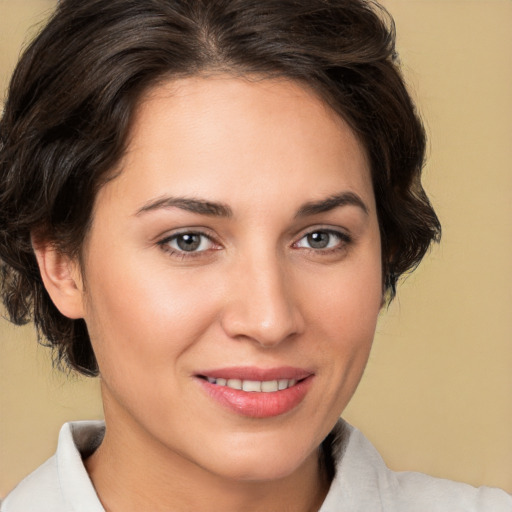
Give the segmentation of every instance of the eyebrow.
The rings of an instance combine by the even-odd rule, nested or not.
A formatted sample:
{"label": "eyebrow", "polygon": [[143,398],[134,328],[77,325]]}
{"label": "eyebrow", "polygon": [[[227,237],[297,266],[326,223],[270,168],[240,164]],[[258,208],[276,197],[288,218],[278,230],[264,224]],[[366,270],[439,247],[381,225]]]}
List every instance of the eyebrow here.
{"label": "eyebrow", "polygon": [[[137,216],[151,211],[176,207],[196,214],[228,218],[233,216],[232,209],[225,203],[207,201],[202,199],[181,197],[171,197],[166,196],[150,201],[140,208],[136,213]],[[295,216],[297,218],[312,216],[330,211],[336,208],[350,205],[359,207],[367,216],[369,211],[362,199],[356,194],[352,192],[343,192],[318,201],[307,202],[300,207]]]}
{"label": "eyebrow", "polygon": [[343,192],[318,201],[308,202],[300,207],[295,217],[297,218],[316,215],[330,211],[336,208],[350,205],[358,207],[367,215],[369,214],[369,209],[360,197],[356,194],[352,192]]}
{"label": "eyebrow", "polygon": [[206,200],[181,197],[164,197],[149,202],[137,211],[135,215],[138,215],[159,209],[163,209],[175,207],[194,213],[211,216],[224,217],[232,217],[232,209],[227,205],[222,203],[206,201]]}

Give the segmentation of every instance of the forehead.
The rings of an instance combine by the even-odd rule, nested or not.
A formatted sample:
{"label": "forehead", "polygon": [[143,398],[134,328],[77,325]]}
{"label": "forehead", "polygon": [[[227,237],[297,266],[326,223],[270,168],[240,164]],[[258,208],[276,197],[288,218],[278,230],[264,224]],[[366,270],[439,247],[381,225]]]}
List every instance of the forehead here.
{"label": "forehead", "polygon": [[155,197],[160,193],[207,196],[225,203],[247,198],[247,189],[252,192],[251,199],[256,199],[258,192],[266,196],[294,195],[302,202],[348,189],[366,196],[366,202],[373,204],[373,194],[367,158],[363,147],[347,124],[311,90],[295,82],[282,79],[241,78],[223,75],[204,77],[194,77],[166,82],[151,89],[144,95],[135,112],[126,152],[119,167],[118,185],[125,184],[124,195]]}

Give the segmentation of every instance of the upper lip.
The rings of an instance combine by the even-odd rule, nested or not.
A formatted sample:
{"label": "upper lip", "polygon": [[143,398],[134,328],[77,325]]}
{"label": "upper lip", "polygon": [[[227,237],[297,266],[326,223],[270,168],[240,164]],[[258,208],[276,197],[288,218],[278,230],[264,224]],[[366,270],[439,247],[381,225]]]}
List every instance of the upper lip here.
{"label": "upper lip", "polygon": [[300,380],[309,377],[315,373],[310,370],[288,366],[284,366],[271,368],[262,368],[245,366],[243,367],[235,367],[219,368],[198,372],[196,376],[209,377],[216,379],[222,378],[227,380],[230,379],[248,380],[261,381],[269,381],[283,379],[291,379]]}

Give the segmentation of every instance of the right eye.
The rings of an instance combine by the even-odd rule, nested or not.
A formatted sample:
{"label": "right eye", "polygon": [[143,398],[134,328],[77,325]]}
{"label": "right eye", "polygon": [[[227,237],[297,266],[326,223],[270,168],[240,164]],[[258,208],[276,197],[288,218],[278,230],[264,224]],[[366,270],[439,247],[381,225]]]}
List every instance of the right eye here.
{"label": "right eye", "polygon": [[179,254],[186,257],[187,253],[191,255],[195,253],[199,253],[207,251],[214,248],[215,245],[211,238],[204,234],[199,232],[181,232],[168,237],[159,242],[159,245],[165,250],[173,254]]}

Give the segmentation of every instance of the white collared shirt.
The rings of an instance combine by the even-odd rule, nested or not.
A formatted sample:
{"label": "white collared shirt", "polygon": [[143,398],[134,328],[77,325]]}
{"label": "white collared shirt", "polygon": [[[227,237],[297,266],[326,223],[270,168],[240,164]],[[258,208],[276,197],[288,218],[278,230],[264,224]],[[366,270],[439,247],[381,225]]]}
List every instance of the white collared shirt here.
{"label": "white collared shirt", "polygon": [[[336,465],[336,474],[328,494],[319,512],[512,512],[512,496],[501,490],[487,487],[475,488],[469,485],[436,478],[413,472],[394,472],[388,469],[377,451],[361,432],[340,420],[345,433],[345,442]],[[82,462],[82,456],[92,453],[100,444],[105,430],[104,422],[67,422],[60,431],[57,453],[21,482],[7,497],[1,505],[0,512],[105,512]]]}

